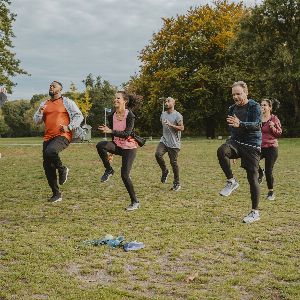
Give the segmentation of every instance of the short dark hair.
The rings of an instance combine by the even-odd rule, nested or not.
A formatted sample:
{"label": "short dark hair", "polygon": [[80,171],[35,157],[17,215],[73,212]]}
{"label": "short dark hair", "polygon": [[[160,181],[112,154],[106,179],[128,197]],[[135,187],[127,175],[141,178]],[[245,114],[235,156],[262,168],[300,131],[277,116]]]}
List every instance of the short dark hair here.
{"label": "short dark hair", "polygon": [[54,80],[53,82],[54,82],[60,85],[61,87],[62,89],[63,87],[62,83],[61,83],[58,81]]}

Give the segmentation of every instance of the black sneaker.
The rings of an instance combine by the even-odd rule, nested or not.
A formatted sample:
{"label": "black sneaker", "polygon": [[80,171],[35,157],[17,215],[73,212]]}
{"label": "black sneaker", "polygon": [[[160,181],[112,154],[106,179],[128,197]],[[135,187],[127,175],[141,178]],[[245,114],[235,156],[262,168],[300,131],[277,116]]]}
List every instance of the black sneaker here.
{"label": "black sneaker", "polygon": [[110,179],[108,178],[114,174],[114,170],[112,169],[108,169],[110,170],[105,170],[105,171],[102,177],[101,178],[101,182],[106,182]]}
{"label": "black sneaker", "polygon": [[61,201],[62,201],[62,194],[60,193],[58,194],[56,194],[52,196],[52,197],[48,199],[48,202],[55,203]]}
{"label": "black sneaker", "polygon": [[271,201],[275,200],[275,193],[273,191],[269,191],[266,198],[267,200],[271,200]]}
{"label": "black sneaker", "polygon": [[63,167],[63,168],[58,170],[59,178],[59,184],[62,185],[65,183],[66,183],[66,182],[68,178],[69,169],[67,167]]}
{"label": "black sneaker", "polygon": [[170,190],[178,192],[176,191],[179,191],[181,188],[180,183],[174,183],[172,188]]}
{"label": "black sneaker", "polygon": [[161,182],[162,183],[166,183],[169,173],[169,171],[167,170],[163,172],[162,171]]}
{"label": "black sneaker", "polygon": [[263,168],[262,171],[259,171],[258,183],[261,184],[265,176],[265,172]]}

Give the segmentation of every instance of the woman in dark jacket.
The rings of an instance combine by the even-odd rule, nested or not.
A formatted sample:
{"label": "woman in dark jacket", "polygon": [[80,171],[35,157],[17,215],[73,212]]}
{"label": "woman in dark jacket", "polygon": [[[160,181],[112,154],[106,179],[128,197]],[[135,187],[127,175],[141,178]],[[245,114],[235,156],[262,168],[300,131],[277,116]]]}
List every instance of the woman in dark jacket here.
{"label": "woman in dark jacket", "polygon": [[112,141],[102,141],[97,144],[96,148],[105,168],[105,172],[101,178],[101,182],[105,182],[109,180],[109,177],[113,175],[114,171],[110,164],[107,152],[121,156],[122,158],[121,177],[123,181],[131,200],[131,204],[125,209],[128,211],[136,210],[141,206],[136,196],[130,176],[130,172],[135,158],[138,145],[133,137],[134,133],[134,128],[135,116],[129,108],[133,108],[137,102],[141,99],[139,96],[127,94],[125,91],[118,91],[115,96],[114,103],[115,110],[112,114],[108,116],[108,126],[102,125],[97,128],[103,133],[112,134]]}

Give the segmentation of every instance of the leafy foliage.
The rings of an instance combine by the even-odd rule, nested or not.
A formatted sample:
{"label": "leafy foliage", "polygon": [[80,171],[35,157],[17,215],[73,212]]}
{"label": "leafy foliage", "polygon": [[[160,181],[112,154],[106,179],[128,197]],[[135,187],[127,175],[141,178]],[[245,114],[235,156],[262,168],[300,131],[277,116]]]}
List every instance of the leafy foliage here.
{"label": "leafy foliage", "polygon": [[232,63],[227,72],[229,78],[233,69],[238,71],[235,74],[249,82],[251,86],[250,91],[259,98],[265,97],[278,98],[282,104],[282,108],[280,114],[282,120],[291,135],[299,135],[300,131],[300,113],[299,109],[300,97],[300,0],[265,0],[262,5],[254,7],[243,20],[240,31],[231,47],[231,59]]}
{"label": "leafy foliage", "polygon": [[173,96],[179,100],[177,105],[184,114],[186,126],[189,132],[201,131],[203,123],[203,118],[210,116],[219,117],[223,112],[228,102],[228,81],[222,77],[222,71],[226,64],[226,52],[239,27],[239,23],[244,14],[244,7],[240,4],[228,3],[228,1],[216,1],[214,6],[206,5],[192,8],[184,15],[163,19],[164,23],[162,28],[159,32],[154,34],[152,40],[140,53],[140,59],[142,63],[139,74],[131,78],[128,85],[139,94],[143,95],[146,103],[142,117],[148,126],[147,130],[151,132],[159,130],[160,125],[158,121],[161,108],[161,102],[160,97]]}
{"label": "leafy foliage", "polygon": [[16,14],[11,13],[9,9],[10,1],[8,0],[0,0],[0,83],[6,86],[9,92],[11,91],[11,88],[15,85],[10,78],[18,74],[29,74],[20,67],[20,60],[17,59],[15,55],[12,51],[13,47],[12,38],[15,38],[13,31],[12,25],[16,18]]}

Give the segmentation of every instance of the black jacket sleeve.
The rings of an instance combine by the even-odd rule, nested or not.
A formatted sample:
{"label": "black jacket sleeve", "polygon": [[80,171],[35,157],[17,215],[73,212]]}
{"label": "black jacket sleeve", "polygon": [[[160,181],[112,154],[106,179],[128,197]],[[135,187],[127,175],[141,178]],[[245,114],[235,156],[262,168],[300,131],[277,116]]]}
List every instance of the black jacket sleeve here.
{"label": "black jacket sleeve", "polygon": [[[124,131],[120,131],[114,130],[112,132],[112,136],[114,136],[122,138],[127,138],[133,134],[134,128],[135,116],[132,111],[129,110],[126,120],[126,127]],[[109,118],[109,123],[111,130],[113,127],[113,115],[110,115]]]}

